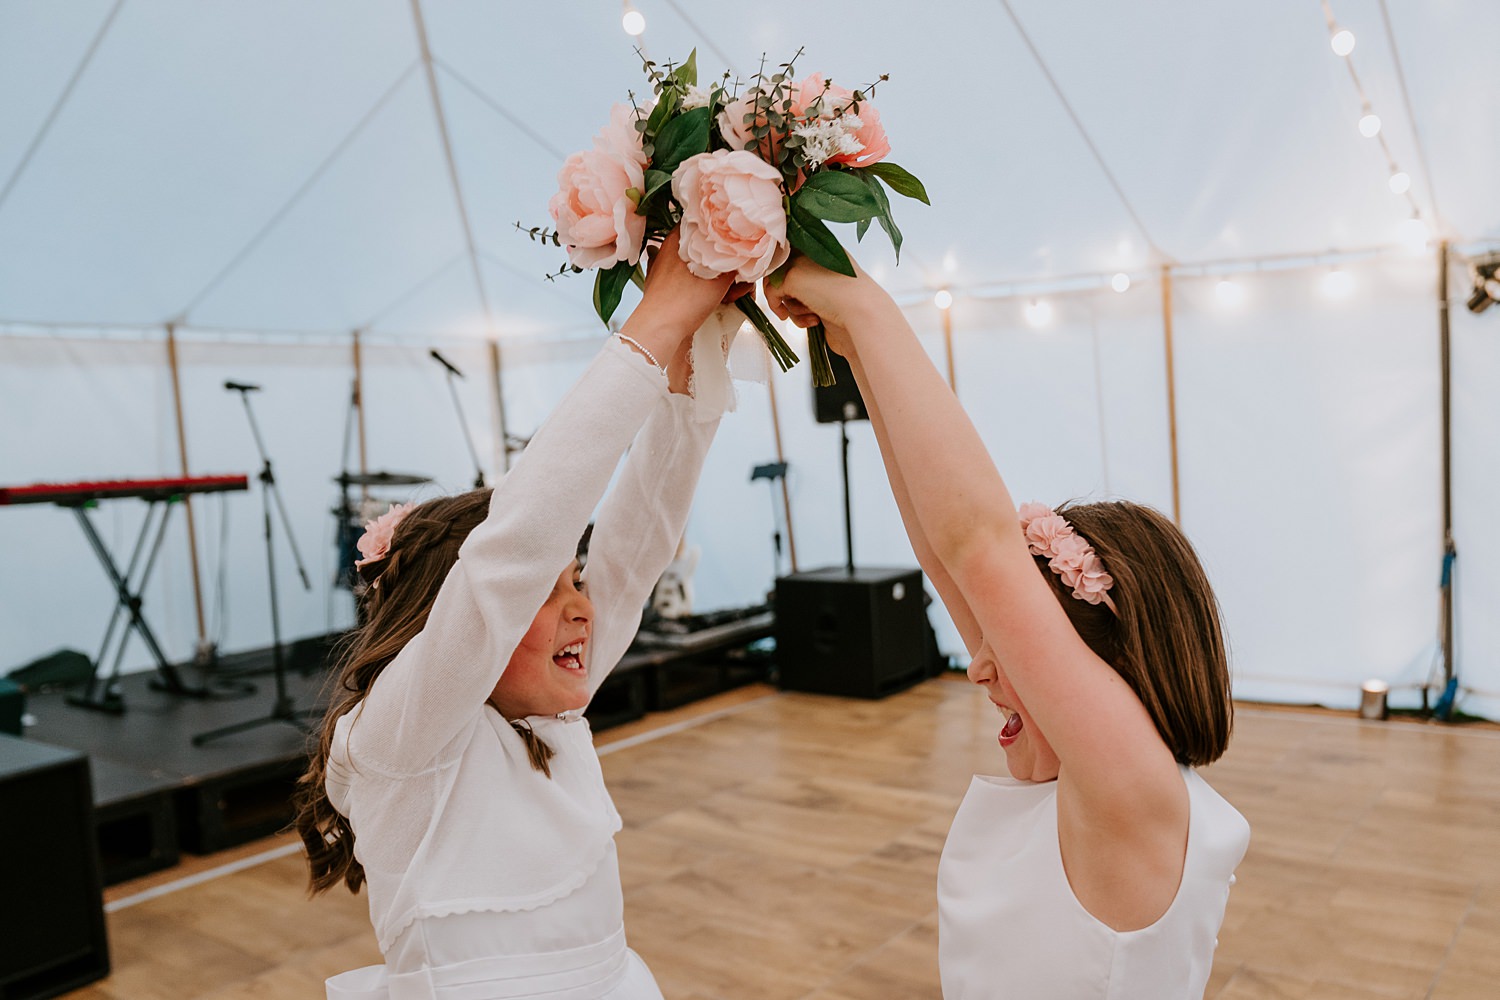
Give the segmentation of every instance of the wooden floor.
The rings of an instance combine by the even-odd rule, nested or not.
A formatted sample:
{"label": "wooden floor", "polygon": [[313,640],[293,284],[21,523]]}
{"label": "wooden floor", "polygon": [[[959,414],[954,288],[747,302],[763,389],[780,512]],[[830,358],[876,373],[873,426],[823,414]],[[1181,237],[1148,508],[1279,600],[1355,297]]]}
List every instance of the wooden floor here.
{"label": "wooden floor", "polygon": [[[993,711],[971,686],[943,679],[875,704],[749,689],[600,735],[605,773],[626,826],[618,840],[630,942],[651,966],[668,1000],[787,998],[871,1000],[937,997],[935,871],[946,830],[972,772],[1000,770]],[[1500,733],[1241,707],[1231,752],[1205,776],[1247,816],[1253,828],[1251,847],[1233,890],[1207,995],[1215,1000],[1500,997]],[[300,857],[293,852],[138,903],[141,891],[238,860],[295,848],[282,836],[110,890],[108,898],[127,904],[108,916],[115,974],[70,997],[139,1000],[316,998],[327,975],[379,960],[362,898],[337,893],[306,901]]]}

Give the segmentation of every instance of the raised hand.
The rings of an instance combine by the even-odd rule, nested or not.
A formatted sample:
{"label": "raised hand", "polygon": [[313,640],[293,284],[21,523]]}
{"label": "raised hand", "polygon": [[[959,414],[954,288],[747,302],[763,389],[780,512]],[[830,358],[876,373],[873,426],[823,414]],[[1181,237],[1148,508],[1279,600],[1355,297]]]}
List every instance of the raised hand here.
{"label": "raised hand", "polygon": [[795,255],[779,281],[768,277],[764,283],[764,292],[769,306],[779,317],[790,320],[800,327],[809,328],[821,322],[827,330],[830,347],[839,353],[846,354],[851,346],[847,341],[848,331],[857,331],[882,310],[896,308],[888,293],[852,260],[856,276],[850,277],[827,270],[805,256]]}

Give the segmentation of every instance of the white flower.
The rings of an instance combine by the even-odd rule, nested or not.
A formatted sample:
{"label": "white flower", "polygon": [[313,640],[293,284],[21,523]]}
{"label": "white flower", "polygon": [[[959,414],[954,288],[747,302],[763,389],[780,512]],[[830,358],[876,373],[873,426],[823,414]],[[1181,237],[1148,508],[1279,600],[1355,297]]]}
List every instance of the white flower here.
{"label": "white flower", "polygon": [[709,106],[711,97],[711,93],[696,86],[690,86],[682,99],[682,110],[686,111]]}
{"label": "white flower", "polygon": [[802,152],[810,167],[815,168],[835,156],[858,154],[865,147],[854,135],[864,125],[858,115],[844,114],[830,120],[816,119],[793,128],[793,133],[803,139]]}

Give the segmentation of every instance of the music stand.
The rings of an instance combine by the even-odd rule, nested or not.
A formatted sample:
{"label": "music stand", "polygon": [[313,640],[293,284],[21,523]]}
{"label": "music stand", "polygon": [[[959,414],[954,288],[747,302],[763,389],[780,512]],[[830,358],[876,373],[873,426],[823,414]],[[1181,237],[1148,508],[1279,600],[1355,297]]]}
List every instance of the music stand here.
{"label": "music stand", "polygon": [[772,535],[774,554],[773,577],[779,577],[781,573],[782,540],[780,510],[776,495],[776,482],[786,476],[788,467],[786,461],[753,466],[750,482],[763,479],[767,481],[770,491],[773,519],[773,530]]}
{"label": "music stand", "polygon": [[305,733],[312,732],[305,719],[322,714],[318,709],[298,710],[288,695],[279,621],[271,509],[274,500],[304,589],[311,590],[311,584],[298,551],[287,513],[275,480],[271,461],[266,450],[249,401],[249,392],[258,390],[258,386],[225,382],[226,390],[239,391],[262,464],[258,479],[261,484],[264,536],[267,562],[273,642],[272,651],[276,698],[269,714],[195,735],[190,741],[196,747],[218,738],[276,722],[288,723]]}

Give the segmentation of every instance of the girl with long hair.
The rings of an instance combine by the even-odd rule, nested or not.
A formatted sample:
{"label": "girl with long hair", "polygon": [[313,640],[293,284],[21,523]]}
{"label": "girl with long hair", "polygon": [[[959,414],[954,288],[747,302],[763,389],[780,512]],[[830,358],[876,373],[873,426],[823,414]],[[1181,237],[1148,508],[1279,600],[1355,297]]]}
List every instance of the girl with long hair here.
{"label": "girl with long hair", "polygon": [[[719,416],[688,394],[694,366],[724,366],[724,356],[692,357],[693,334],[726,296],[731,280],[694,278],[677,255],[675,232],[650,267],[641,303],[556,408],[499,486],[395,509],[374,523],[361,541],[368,613],[347,651],[316,755],[300,785],[296,827],[306,845],[314,894],[342,882],[353,892],[367,886],[371,918],[385,963],[338,975],[326,983],[329,998],[469,1000],[545,996],[553,1000],[659,1000],[660,992],[644,963],[626,946],[614,836],[622,824],[606,790],[583,708],[635,636],[645,599],[675,551]],[[576,548],[627,447],[630,452],[594,523],[585,573],[575,559]]]}
{"label": "girl with long hair", "polygon": [[[766,282],[771,308],[803,327],[822,321],[831,347],[848,358],[867,407],[908,534],[923,568],[947,606],[971,656],[968,675],[992,700],[1008,777],[975,776],[951,826],[938,871],[939,961],[945,998],[1054,997],[1075,1000],[1202,997],[1235,869],[1248,847],[1249,824],[1192,769],[1215,761],[1227,748],[1232,721],[1228,665],[1216,600],[1193,548],[1173,523],[1152,509],[1125,501],[1050,507],[1014,503],[978,433],[890,296],[858,268],[851,279],[798,257],[781,283]],[[1047,434],[1047,415],[1040,411],[1028,433]]]}

